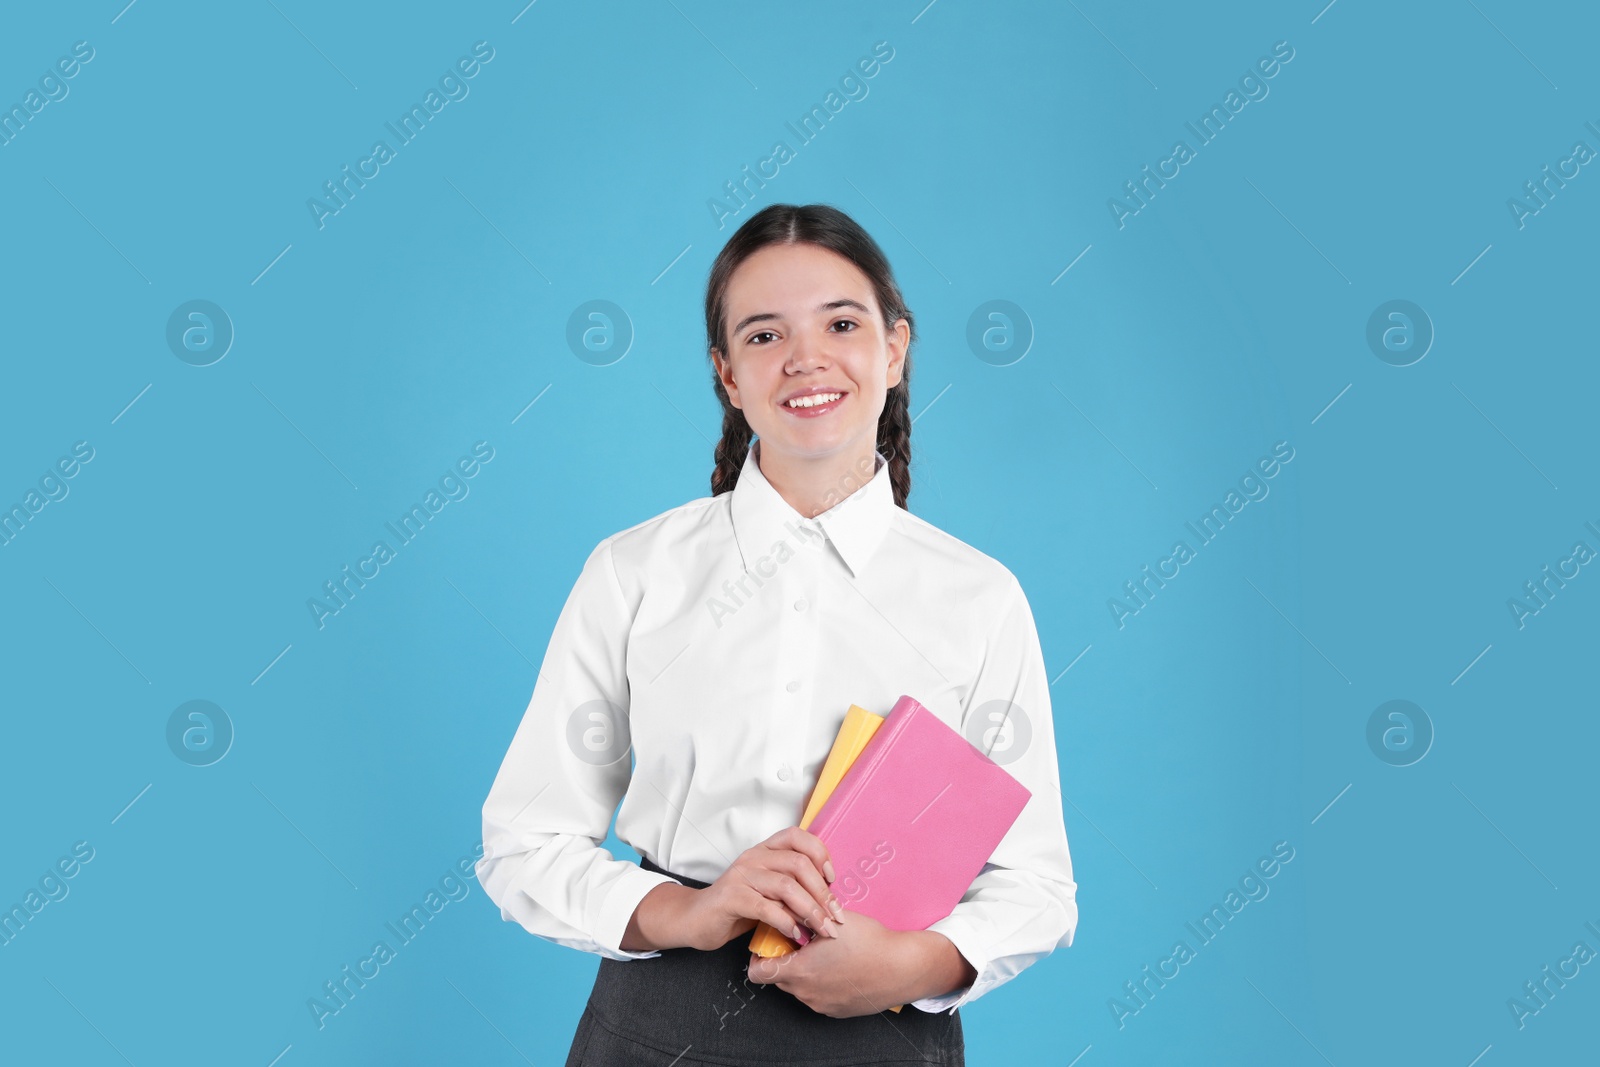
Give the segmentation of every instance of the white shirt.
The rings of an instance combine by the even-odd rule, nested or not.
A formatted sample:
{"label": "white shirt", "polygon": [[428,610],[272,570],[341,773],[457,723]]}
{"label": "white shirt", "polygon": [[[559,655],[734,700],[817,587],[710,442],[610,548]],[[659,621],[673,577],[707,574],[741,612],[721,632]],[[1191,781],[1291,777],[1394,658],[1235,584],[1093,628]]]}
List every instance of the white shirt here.
{"label": "white shirt", "polygon": [[1048,680],[1031,609],[1014,575],[998,562],[894,504],[886,459],[875,452],[875,472],[864,486],[842,485],[838,504],[809,521],[796,512],[761,474],[758,441],[751,445],[734,491],[694,500],[604,539],[590,554],[556,622],[531,700],[483,807],[484,857],[475,865],[479,882],[503,916],[545,940],[620,960],[659,956],[619,948],[629,920],[646,892],[668,879],[602,848],[614,809],[617,838],[667,870],[709,883],[725,872],[741,852],[798,821],[850,704],[883,716],[907,693],[994,758],[1033,795],[952,914],[928,927],[947,936],[978,973],[973,986],[912,1002],[925,1012],[952,1010],[994,988],[1073,938],[1077,922],[1076,889],[1063,820]]}

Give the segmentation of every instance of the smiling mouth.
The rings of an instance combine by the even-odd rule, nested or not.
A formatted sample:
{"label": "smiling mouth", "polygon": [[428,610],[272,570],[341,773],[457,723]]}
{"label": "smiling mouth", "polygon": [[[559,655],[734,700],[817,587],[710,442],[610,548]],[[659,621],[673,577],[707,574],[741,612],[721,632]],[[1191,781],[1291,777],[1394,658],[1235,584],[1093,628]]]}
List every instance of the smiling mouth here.
{"label": "smiling mouth", "polygon": [[846,395],[841,392],[823,392],[793,398],[781,405],[787,410],[803,414],[820,413],[833,409]]}

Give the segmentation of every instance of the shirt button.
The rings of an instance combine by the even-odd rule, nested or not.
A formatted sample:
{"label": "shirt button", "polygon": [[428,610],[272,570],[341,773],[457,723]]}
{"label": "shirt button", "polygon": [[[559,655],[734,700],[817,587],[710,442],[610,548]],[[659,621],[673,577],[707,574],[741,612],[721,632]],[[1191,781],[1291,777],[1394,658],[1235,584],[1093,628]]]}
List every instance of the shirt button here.
{"label": "shirt button", "polygon": [[806,599],[803,598],[796,601],[794,605],[795,610],[799,612],[803,612],[808,608],[808,603]]}
{"label": "shirt button", "polygon": [[778,769],[777,774],[778,779],[782,781],[787,781],[791,776],[791,768],[785,763]]}
{"label": "shirt button", "polygon": [[801,685],[801,681],[797,679],[789,682],[786,686],[787,692],[794,693],[798,691]]}

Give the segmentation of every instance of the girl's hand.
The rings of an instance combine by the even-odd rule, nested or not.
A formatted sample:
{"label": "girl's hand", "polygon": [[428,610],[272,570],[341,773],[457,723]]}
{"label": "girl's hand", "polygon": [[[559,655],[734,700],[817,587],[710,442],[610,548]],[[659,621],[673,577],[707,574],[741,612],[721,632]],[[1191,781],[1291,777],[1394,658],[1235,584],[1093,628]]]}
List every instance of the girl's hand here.
{"label": "girl's hand", "polygon": [[733,938],[754,929],[758,921],[765,921],[787,936],[794,937],[800,922],[829,939],[838,936],[838,926],[830,916],[843,920],[844,910],[827,886],[833,872],[825,844],[814,835],[794,825],[743,852],[724,873],[706,888],[696,893],[685,920],[690,947],[710,951],[721,947]]}
{"label": "girl's hand", "polygon": [[879,1013],[924,995],[914,991],[920,946],[916,938],[928,936],[922,931],[904,932],[890,929],[871,916],[850,910],[837,938],[816,938],[793,954],[767,959],[752,953],[747,975],[753,982],[776,985],[821,1014],[840,1018]]}

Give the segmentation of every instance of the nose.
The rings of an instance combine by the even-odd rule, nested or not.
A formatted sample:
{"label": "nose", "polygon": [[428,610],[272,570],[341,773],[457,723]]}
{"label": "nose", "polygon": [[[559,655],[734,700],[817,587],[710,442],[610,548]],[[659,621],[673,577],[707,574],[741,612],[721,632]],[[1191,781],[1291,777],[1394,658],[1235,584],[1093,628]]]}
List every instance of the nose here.
{"label": "nose", "polygon": [[801,333],[794,338],[789,348],[788,359],[786,368],[789,373],[803,373],[828,366],[828,358],[824,339]]}

